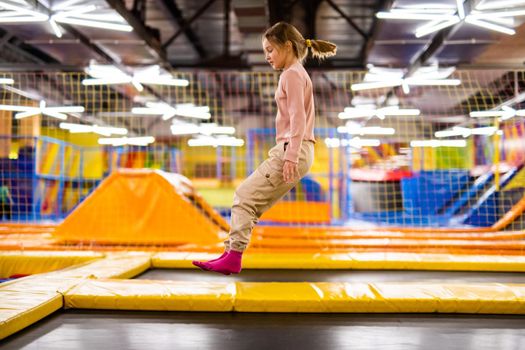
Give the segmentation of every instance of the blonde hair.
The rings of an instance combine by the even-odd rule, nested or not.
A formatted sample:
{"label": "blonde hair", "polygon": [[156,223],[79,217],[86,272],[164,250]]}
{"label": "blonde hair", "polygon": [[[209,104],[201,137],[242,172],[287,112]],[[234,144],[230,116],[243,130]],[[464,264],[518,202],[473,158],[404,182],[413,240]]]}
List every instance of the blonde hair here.
{"label": "blonde hair", "polygon": [[284,47],[287,41],[291,41],[292,48],[295,55],[301,62],[305,59],[308,54],[308,48],[310,48],[313,57],[321,60],[335,55],[337,50],[337,46],[330,42],[322,40],[305,39],[299,31],[291,24],[284,22],[278,22],[268,29],[266,31],[262,36],[279,47]]}

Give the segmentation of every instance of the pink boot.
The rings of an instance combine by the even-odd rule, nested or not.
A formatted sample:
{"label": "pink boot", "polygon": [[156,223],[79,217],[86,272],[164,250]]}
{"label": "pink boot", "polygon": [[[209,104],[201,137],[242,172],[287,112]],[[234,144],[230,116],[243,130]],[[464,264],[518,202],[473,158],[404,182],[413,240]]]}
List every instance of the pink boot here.
{"label": "pink boot", "polygon": [[230,250],[224,257],[215,261],[205,262],[193,262],[193,264],[199,267],[204,270],[216,272],[224,274],[224,275],[237,274],[241,271],[242,267],[241,268],[242,257],[243,253],[238,251]]}

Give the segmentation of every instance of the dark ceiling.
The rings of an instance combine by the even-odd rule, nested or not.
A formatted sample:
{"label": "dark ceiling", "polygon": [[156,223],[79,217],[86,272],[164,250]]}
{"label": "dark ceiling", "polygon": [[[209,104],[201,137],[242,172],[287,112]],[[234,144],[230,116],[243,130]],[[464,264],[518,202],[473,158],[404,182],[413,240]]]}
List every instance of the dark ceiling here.
{"label": "dark ceiling", "polygon": [[[310,67],[337,68],[343,69],[364,68],[368,64],[396,67],[409,67],[438,61],[440,65],[491,66],[501,68],[522,67],[525,60],[525,28],[522,24],[525,16],[514,17],[515,35],[510,36],[470,25],[464,22],[421,38],[414,37],[414,29],[425,22],[417,21],[377,19],[376,12],[410,7],[422,2],[412,0],[175,0],[96,0],[92,1],[73,1],[73,5],[95,4],[99,13],[119,14],[133,29],[130,33],[63,23],[59,24],[64,34],[60,39],[56,36],[48,22],[28,23],[0,23],[0,67],[5,71],[57,68],[67,70],[82,69],[92,61],[133,66],[160,64],[166,68],[194,68],[260,69],[267,66],[261,51],[260,43],[261,33],[270,25],[278,21],[288,21],[297,26],[305,37],[329,40],[338,45],[338,56],[321,64],[312,61],[306,62]],[[6,3],[45,13],[56,13],[53,9],[62,7],[72,0],[5,0],[0,3]],[[442,6],[455,6],[456,0],[434,1]],[[466,8],[475,8],[481,1],[465,0]],[[519,6],[525,9],[525,2]],[[8,12],[5,8],[0,14]]]}

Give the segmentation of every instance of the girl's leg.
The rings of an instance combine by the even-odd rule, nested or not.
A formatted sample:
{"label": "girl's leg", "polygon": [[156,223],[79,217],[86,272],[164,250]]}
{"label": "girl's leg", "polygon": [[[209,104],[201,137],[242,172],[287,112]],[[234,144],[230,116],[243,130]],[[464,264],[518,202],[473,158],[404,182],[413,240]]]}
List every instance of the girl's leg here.
{"label": "girl's leg", "polygon": [[[240,272],[241,268],[242,253],[246,248],[250,240],[252,230],[260,216],[294,187],[296,183],[289,184],[284,182],[282,175],[282,157],[276,156],[273,148],[270,152],[270,158],[261,164],[256,171],[249,176],[239,187],[235,193],[232,209],[231,228],[227,245],[231,248],[230,253],[222,256],[214,261],[204,262],[194,262],[195,265],[205,270],[209,270],[227,274]],[[307,173],[311,165],[313,157],[313,144],[303,146],[299,167],[301,178]]]}

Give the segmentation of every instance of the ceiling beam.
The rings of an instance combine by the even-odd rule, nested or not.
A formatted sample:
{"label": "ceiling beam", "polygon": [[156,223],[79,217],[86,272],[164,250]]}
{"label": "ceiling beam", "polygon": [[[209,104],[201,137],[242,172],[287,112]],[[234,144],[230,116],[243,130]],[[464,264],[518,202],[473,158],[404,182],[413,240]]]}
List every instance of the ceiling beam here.
{"label": "ceiling beam", "polygon": [[333,1],[334,0],[325,0],[328,4],[346,20],[348,24],[366,40],[368,40],[368,34],[363,31],[352,19],[339,8]]}
{"label": "ceiling beam", "polygon": [[224,18],[225,24],[224,22],[223,41],[223,56],[227,57],[230,56],[230,51],[231,33],[230,26],[231,22],[231,18],[230,14],[231,10],[231,0],[223,0],[224,2]]}
{"label": "ceiling beam", "polygon": [[4,33],[0,33],[1,36],[0,41],[0,49],[7,43],[8,43],[10,39],[11,39],[13,35],[12,34],[7,32],[2,32]]}
{"label": "ceiling beam", "polygon": [[303,0],[302,2],[303,8],[305,12],[305,29],[304,38],[316,38],[316,19],[318,10],[320,5],[323,0]]}
{"label": "ceiling beam", "polygon": [[[196,12],[189,20],[179,23],[180,27],[178,31],[171,36],[166,42],[162,44],[162,47],[165,48],[169,46],[178,36],[190,29],[191,24],[205,12],[216,0],[210,0],[205,4],[198,10]],[[196,34],[195,37],[196,39]]]}
{"label": "ceiling beam", "polygon": [[289,11],[285,11],[285,7],[282,0],[267,0],[268,2],[269,18],[269,25],[271,26],[281,21],[285,21],[287,20],[286,15],[287,13],[289,16]]}
{"label": "ceiling beam", "polygon": [[58,63],[24,63],[0,62],[0,71],[3,72],[36,72],[34,71],[43,72],[47,71],[54,72],[58,71],[75,72],[79,72],[84,71],[77,66],[65,65]]}
{"label": "ceiling beam", "polygon": [[380,32],[381,28],[381,21],[377,18],[376,13],[383,11],[388,11],[392,7],[394,0],[380,0],[374,10],[372,27],[369,34],[365,44],[362,48],[360,56],[364,66],[366,65],[371,51],[375,44],[375,42]]}
{"label": "ceiling beam", "polygon": [[[182,32],[184,33],[190,43],[201,58],[207,58],[208,54],[202,43],[200,39],[189,25],[182,15],[182,12],[177,5],[175,0],[158,0],[159,3],[166,9],[168,13],[177,24],[179,28],[184,28]],[[174,38],[168,45],[164,44],[162,45],[164,49],[174,40]]]}
{"label": "ceiling beam", "polygon": [[159,62],[161,64],[166,68],[170,68],[170,64],[166,57],[166,53],[160,42],[158,38],[152,35],[151,30],[138,18],[131,12],[127,9],[125,3],[121,0],[105,0],[109,5],[122,16],[133,29],[135,33],[146,43],[148,47],[152,49],[153,53],[156,55]]}

